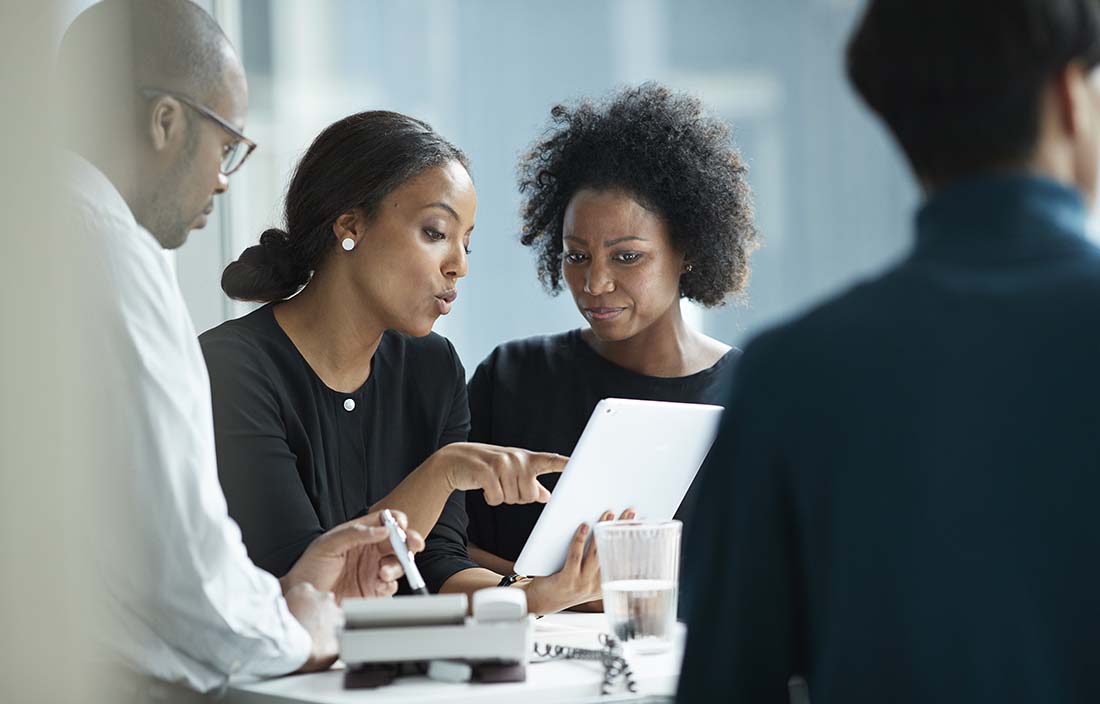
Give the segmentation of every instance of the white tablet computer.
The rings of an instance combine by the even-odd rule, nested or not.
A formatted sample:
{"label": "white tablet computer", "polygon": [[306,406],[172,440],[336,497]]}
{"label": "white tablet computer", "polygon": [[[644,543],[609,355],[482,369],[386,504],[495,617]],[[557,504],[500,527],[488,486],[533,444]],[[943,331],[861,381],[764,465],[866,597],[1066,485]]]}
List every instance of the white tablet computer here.
{"label": "white tablet computer", "polygon": [[595,523],[604,511],[613,510],[617,516],[625,509],[634,507],[640,520],[667,520],[673,517],[713,443],[722,411],[722,406],[622,399],[601,400],[594,410],[540,517],[515,564],[515,571],[521,575],[544,576],[555,573],[563,567],[571,538],[581,523]]}

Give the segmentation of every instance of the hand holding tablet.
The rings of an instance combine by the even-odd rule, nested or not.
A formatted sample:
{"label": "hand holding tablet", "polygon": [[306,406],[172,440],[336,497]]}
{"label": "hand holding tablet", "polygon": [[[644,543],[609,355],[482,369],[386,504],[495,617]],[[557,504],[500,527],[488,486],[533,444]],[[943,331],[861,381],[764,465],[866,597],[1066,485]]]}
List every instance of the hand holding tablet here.
{"label": "hand holding tablet", "polygon": [[[583,523],[575,530],[567,548],[565,563],[560,570],[549,576],[533,579],[527,590],[529,598],[540,604],[550,603],[567,608],[595,601],[601,598],[602,594],[599,563],[594,540],[589,538],[593,531],[587,523]],[[623,521],[636,517],[633,509],[626,509],[618,518]],[[608,511],[599,517],[600,522],[616,519],[615,513]]]}
{"label": "hand holding tablet", "polygon": [[532,576],[554,575],[563,568],[579,525],[595,523],[608,509],[616,513],[631,507],[642,520],[667,520],[672,518],[688,490],[715,437],[722,411],[720,406],[620,399],[605,399],[596,406],[548,503],[515,564],[515,572]]}

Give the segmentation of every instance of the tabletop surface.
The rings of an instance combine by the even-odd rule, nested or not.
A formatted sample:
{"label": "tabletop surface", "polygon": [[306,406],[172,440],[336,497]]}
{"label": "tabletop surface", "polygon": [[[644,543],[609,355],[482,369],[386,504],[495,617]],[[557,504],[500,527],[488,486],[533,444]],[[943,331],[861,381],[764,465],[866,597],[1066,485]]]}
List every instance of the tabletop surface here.
{"label": "tabletop surface", "polygon": [[[610,696],[599,696],[604,670],[599,662],[568,660],[537,661],[527,664],[527,680],[521,683],[445,683],[418,676],[401,677],[392,684],[375,689],[344,689],[344,671],[340,667],[326,672],[255,681],[240,680],[232,683],[224,700],[232,704],[344,704],[369,702],[373,704],[413,704],[443,702],[450,704],[513,704],[518,701],[530,704],[557,702],[605,702],[631,701],[636,703],[666,701],[674,694],[682,656],[683,634],[681,629],[673,647],[663,653],[643,655],[626,652],[637,686],[637,694],[632,696],[625,692],[620,679]],[[535,622],[535,642],[578,647],[598,647],[597,635],[607,630],[604,614],[563,613],[548,616]]]}

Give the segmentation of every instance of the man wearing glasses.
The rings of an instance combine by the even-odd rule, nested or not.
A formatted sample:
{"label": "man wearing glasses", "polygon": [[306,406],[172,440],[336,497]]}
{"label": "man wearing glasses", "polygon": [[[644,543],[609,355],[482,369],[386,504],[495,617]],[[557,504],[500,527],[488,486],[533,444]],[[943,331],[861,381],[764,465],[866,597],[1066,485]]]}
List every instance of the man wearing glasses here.
{"label": "man wearing glasses", "polygon": [[[158,238],[164,248],[172,249],[182,245],[191,229],[199,229],[207,225],[207,218],[213,210],[213,195],[223,193],[228,187],[228,177],[239,169],[257,145],[243,134],[242,129],[213,109],[179,92],[150,88],[142,88],[139,93],[152,103],[152,110],[178,111],[186,107],[209,121],[216,131],[212,138],[202,139],[194,125],[190,126],[183,153],[205,159],[198,166],[204,167],[204,173],[213,172],[209,165],[217,146],[220,157],[217,181],[210,186],[199,179],[191,179],[196,190],[195,201],[199,199],[197,191],[202,191],[202,196],[207,200],[201,212],[181,230],[177,222],[164,224],[166,229]],[[245,85],[243,67],[229,65],[233,70],[226,70],[228,80],[243,89]],[[234,105],[231,97],[223,96],[222,103],[227,103],[227,115],[244,114],[239,106]],[[206,190],[211,191],[207,197]]]}
{"label": "man wearing glasses", "polygon": [[[248,98],[243,65],[215,21],[188,0],[108,0],[85,11],[65,33],[55,70],[66,155],[62,158],[65,204],[61,214],[68,245],[93,282],[79,302],[83,363],[96,405],[80,415],[99,431],[101,442],[88,451],[88,469],[110,493],[113,502],[84,537],[104,584],[111,656],[144,677],[123,696],[161,700],[165,694],[143,690],[166,681],[204,692],[220,687],[234,674],[266,676],[327,667],[336,657],[336,631],[343,619],[330,591],[338,580],[355,579],[380,597],[394,593],[401,570],[392,554],[386,554],[387,533],[376,513],[351,521],[317,538],[290,572],[278,579],[251,564],[218,484],[208,377],[196,336],[165,249],[181,247],[192,229],[202,228],[229,179],[257,146],[242,133]],[[417,551],[424,541],[410,530],[410,546]],[[176,699],[187,690],[172,688]]]}

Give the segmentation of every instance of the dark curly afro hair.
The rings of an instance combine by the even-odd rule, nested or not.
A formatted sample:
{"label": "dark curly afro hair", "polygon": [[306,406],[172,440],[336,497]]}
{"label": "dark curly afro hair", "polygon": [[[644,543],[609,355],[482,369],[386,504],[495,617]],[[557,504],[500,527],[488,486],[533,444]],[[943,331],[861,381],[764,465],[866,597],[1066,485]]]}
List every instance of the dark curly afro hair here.
{"label": "dark curly afro hair", "polygon": [[562,281],[562,233],[565,210],[575,193],[582,189],[621,189],[665,220],[673,243],[693,268],[681,276],[680,295],[709,307],[722,304],[729,294],[742,293],[749,276],[749,257],[757,244],[751,188],[746,180],[747,168],[731,142],[729,128],[721,121],[704,114],[699,101],[651,82],[618,92],[599,104],[586,99],[573,106],[557,105],[551,110],[551,125],[546,134],[519,162],[519,188],[524,197],[522,243],[537,248],[539,278],[551,294],[560,293]]}

